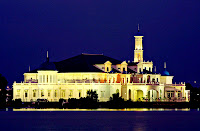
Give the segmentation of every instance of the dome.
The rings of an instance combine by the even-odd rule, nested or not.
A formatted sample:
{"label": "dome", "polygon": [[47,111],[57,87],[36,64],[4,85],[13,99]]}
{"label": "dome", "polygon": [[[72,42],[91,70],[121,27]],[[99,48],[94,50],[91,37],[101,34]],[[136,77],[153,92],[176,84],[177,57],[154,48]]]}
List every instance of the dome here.
{"label": "dome", "polygon": [[168,71],[165,69],[162,74],[164,76],[169,76],[170,75]]}
{"label": "dome", "polygon": [[43,63],[42,63],[38,69],[39,70],[57,70],[55,64],[52,62],[47,61]]}

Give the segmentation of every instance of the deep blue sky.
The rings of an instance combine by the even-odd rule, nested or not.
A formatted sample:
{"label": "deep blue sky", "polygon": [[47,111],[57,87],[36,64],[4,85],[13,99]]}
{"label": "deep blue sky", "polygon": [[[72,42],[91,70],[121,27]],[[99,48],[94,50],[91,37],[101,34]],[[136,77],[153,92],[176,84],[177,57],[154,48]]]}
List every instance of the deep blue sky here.
{"label": "deep blue sky", "polygon": [[0,71],[7,79],[10,86],[15,80],[19,82],[23,80],[23,73],[28,71],[29,64],[33,70],[46,60],[46,51],[49,50],[50,61],[59,61],[83,53],[100,53],[121,60],[133,60],[134,42],[133,35],[137,30],[137,25],[139,22],[141,31],[144,35],[144,39],[143,43],[144,49],[144,59],[153,61],[159,72],[163,71],[163,62],[167,61],[167,70],[174,76],[174,81],[178,82],[185,81],[185,82],[194,81],[200,82],[200,61],[199,54],[200,44],[199,40],[200,28],[200,0],[177,0],[173,1],[165,0],[107,0],[16,0],[0,0],[0,54],[1,58]]}

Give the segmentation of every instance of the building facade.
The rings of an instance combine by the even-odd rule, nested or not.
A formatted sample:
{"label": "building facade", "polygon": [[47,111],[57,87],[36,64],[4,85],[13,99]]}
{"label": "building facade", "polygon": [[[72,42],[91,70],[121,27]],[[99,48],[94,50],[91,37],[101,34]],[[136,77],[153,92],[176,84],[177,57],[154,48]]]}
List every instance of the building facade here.
{"label": "building facade", "polygon": [[79,98],[87,96],[87,91],[91,90],[95,90],[97,92],[99,101],[108,101],[111,96],[115,93],[119,93],[125,100],[140,101],[173,101],[180,102],[184,101],[188,102],[190,99],[190,91],[185,89],[185,83],[181,83],[177,84],[172,82],[173,78],[166,69],[166,62],[164,69],[162,73],[156,73],[156,69],[152,67],[154,66],[152,61],[144,61],[143,58],[143,43],[142,45],[143,35],[138,31],[135,36],[135,40],[134,61],[121,61],[105,56],[102,54],[83,54],[58,62],[50,62],[47,54],[47,60],[36,69],[28,72],[24,74],[24,81],[20,83],[14,82],[13,85],[13,99],[20,99],[24,102],[37,101],[37,99],[46,99],[51,102],[59,101],[59,99]]}

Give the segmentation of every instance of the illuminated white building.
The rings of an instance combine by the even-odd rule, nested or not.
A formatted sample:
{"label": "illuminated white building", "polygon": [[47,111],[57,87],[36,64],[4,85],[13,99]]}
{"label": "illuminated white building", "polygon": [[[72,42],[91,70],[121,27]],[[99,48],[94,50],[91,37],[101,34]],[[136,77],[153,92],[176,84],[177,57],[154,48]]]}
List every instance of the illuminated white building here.
{"label": "illuminated white building", "polygon": [[153,62],[145,61],[143,59],[143,46],[142,42],[143,36],[138,30],[137,34],[134,36],[135,40],[134,61],[121,61],[105,56],[102,54],[83,54],[58,62],[50,62],[48,56],[46,61],[37,69],[24,73],[24,81],[20,83],[13,82],[13,99],[20,99],[24,102],[35,101],[38,99],[47,99],[50,101],[58,101],[62,98],[65,99],[86,97],[88,90],[94,90],[97,92],[99,101],[108,101],[112,94],[118,93],[126,100],[139,101],[137,100],[146,101],[146,99],[150,99],[150,101],[169,101],[170,98],[172,102],[173,101],[189,101],[190,97],[190,91],[185,89],[185,83],[173,84],[172,81],[173,78],[166,69],[166,63],[163,73],[159,74],[155,72],[155,69],[153,69]]}

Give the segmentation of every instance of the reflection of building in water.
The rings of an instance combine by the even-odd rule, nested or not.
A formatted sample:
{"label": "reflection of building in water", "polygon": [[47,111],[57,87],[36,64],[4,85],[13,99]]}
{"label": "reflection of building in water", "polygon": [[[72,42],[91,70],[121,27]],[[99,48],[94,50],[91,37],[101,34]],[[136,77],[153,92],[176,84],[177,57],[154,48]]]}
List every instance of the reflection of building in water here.
{"label": "reflection of building in water", "polygon": [[13,87],[13,99],[22,99],[22,101],[35,101],[38,99],[47,99],[50,101],[57,101],[61,98],[65,99],[86,97],[86,92],[89,90],[95,90],[98,94],[98,99],[101,101],[108,101],[113,93],[118,93],[126,100],[130,99],[134,101],[149,99],[150,101],[157,100],[171,99],[171,101],[189,101],[190,97],[189,90],[185,90],[185,83],[175,84],[171,83],[173,78],[166,69],[166,64],[165,64],[163,73],[156,73],[156,68],[153,69],[153,62],[143,60],[143,48],[142,41],[143,35],[138,31],[135,36],[135,40],[134,61],[121,61],[105,56],[102,54],[83,54],[58,62],[50,62],[48,56],[46,61],[37,69],[24,73],[24,80],[22,83],[18,83],[14,82]]}

